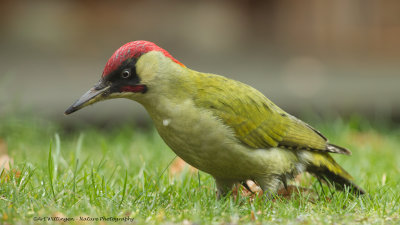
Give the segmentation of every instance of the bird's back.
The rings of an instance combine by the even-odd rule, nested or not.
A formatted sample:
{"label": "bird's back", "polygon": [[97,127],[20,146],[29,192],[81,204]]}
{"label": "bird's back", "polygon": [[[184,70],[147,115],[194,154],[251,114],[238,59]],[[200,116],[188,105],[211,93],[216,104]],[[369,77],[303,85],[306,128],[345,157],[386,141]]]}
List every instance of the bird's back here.
{"label": "bird's back", "polygon": [[327,151],[327,139],[321,134],[310,126],[287,113],[277,106],[260,92],[253,88],[243,83],[220,76],[211,74],[197,74],[196,79],[197,93],[194,98],[194,102],[198,107],[205,108],[213,112],[213,114],[234,130],[237,137],[240,141],[252,148],[265,148],[281,146],[296,149],[306,149],[318,151]]}

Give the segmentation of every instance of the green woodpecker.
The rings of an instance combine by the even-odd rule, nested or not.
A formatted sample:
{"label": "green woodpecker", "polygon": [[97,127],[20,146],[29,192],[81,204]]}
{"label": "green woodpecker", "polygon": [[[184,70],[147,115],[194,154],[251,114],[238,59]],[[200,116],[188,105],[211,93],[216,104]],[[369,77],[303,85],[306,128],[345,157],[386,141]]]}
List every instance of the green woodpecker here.
{"label": "green woodpecker", "polygon": [[100,81],[65,111],[66,115],[99,101],[115,98],[128,98],[143,105],[151,117],[161,137],[172,150],[189,164],[215,177],[218,196],[222,196],[229,192],[235,183],[252,180],[260,186],[265,193],[275,194],[282,184],[286,187],[287,181],[302,172],[309,172],[318,178],[333,184],[341,191],[346,188],[356,194],[364,194],[365,191],[352,182],[352,178],[328,153],[351,154],[348,149],[329,143],[326,137],[309,125],[282,110],[257,90],[243,83],[217,75],[199,72],[189,69],[163,49],[149,41],[134,41],[121,46],[111,57],[106,64]]}

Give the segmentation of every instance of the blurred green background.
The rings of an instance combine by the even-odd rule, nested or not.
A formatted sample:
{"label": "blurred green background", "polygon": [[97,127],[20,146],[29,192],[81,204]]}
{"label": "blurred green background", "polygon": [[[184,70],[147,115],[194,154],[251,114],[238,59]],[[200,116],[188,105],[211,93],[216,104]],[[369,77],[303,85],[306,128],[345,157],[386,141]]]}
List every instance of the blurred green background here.
{"label": "blurred green background", "polygon": [[145,124],[150,120],[141,105],[122,99],[103,102],[67,117],[63,115],[64,110],[86,91],[99,79],[106,62],[115,50],[126,42],[143,39],[157,43],[190,68],[200,71],[220,74],[254,86],[285,110],[294,114],[311,112],[322,115],[344,116],[356,114],[373,119],[385,118],[400,122],[400,1],[375,1],[371,0],[305,1],[288,0],[284,1],[253,0],[231,1],[99,1],[92,0],[78,1],[20,1],[2,0],[0,10],[0,116],[28,112],[36,116],[69,124],[87,123],[92,124],[117,123],[128,120],[135,120]]}

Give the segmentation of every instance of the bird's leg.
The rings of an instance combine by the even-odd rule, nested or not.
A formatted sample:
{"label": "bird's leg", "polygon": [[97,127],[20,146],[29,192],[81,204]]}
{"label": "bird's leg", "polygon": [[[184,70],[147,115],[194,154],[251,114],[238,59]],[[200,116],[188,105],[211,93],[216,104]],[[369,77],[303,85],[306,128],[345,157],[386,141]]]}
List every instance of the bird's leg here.
{"label": "bird's leg", "polygon": [[281,180],[279,176],[273,175],[268,175],[266,176],[261,177],[257,179],[256,180],[256,181],[263,191],[264,195],[269,199],[271,199],[276,195],[279,188],[281,184]]}
{"label": "bird's leg", "polygon": [[235,181],[228,179],[215,178],[215,180],[217,188],[217,198],[220,199],[224,196],[225,196],[231,191],[233,186],[235,182]]}

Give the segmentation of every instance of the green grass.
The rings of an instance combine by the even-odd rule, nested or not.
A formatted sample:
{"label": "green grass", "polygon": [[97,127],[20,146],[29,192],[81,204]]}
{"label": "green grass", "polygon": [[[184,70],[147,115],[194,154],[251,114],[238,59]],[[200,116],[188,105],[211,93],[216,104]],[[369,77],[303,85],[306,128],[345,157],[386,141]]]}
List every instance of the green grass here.
{"label": "green grass", "polygon": [[[368,191],[368,196],[358,198],[342,192],[331,192],[325,184],[322,190],[317,181],[313,180],[309,185],[320,196],[314,197],[306,193],[296,194],[289,198],[277,198],[273,201],[257,197],[252,201],[245,197],[230,197],[220,200],[216,200],[215,185],[211,176],[205,173],[191,174],[187,170],[175,176],[168,175],[168,165],[175,156],[154,130],[137,129],[130,125],[105,129],[99,129],[87,127],[68,132],[55,124],[38,120],[7,117],[0,120],[0,136],[8,145],[8,154],[14,161],[9,171],[2,171],[0,183],[0,224],[28,223],[49,224],[53,222],[33,221],[39,217],[47,217],[56,216],[73,218],[77,220],[81,217],[90,218],[110,217],[121,218],[128,216],[134,219],[136,224],[158,223],[235,224],[258,223],[277,224],[288,223],[297,224],[400,224],[400,155],[398,147],[400,143],[400,129],[387,126],[373,126],[365,120],[355,117],[347,121],[337,120],[328,123],[318,122],[312,124],[327,136],[334,143],[348,147],[354,152],[351,157],[334,155],[335,159],[355,177],[355,182]],[[83,224],[81,220],[70,224]]]}

